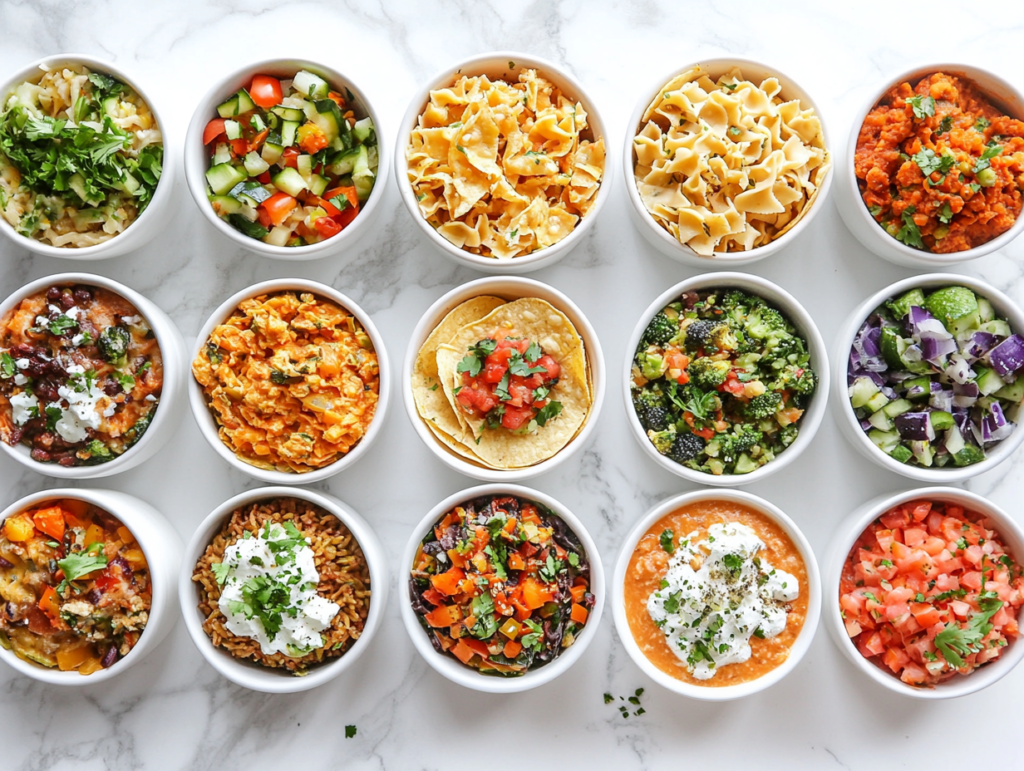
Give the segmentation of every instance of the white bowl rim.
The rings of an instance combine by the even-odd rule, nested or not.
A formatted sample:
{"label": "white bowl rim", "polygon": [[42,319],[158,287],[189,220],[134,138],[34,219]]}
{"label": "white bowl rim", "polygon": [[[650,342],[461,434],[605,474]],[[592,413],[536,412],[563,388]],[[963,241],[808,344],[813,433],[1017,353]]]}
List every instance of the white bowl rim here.
{"label": "white bowl rim", "polygon": [[[287,261],[303,261],[326,256],[344,248],[345,243],[355,240],[355,234],[361,234],[363,224],[372,219],[372,213],[380,206],[389,173],[389,150],[378,114],[362,91],[350,78],[334,68],[308,59],[276,57],[256,61],[237,69],[218,81],[203,97],[197,106],[187,130],[184,149],[186,182],[197,207],[203,215],[218,231],[236,244],[269,258]],[[241,83],[264,70],[275,69],[294,69],[295,66],[328,75],[329,84],[340,82],[356,97],[355,101],[373,122],[377,137],[378,165],[374,186],[369,197],[351,223],[335,236],[316,243],[297,247],[279,247],[245,236],[214,214],[206,193],[205,172],[208,166],[201,142],[203,129],[212,118],[206,104],[210,102],[211,109],[230,95],[226,90],[228,83]]]}
{"label": "white bowl rim", "polygon": [[[605,602],[606,587],[603,567],[597,547],[582,521],[558,500],[536,489],[510,483],[490,483],[456,491],[435,505],[415,527],[403,551],[399,571],[401,602],[400,612],[403,623],[416,650],[435,671],[456,684],[476,691],[507,694],[528,690],[549,683],[570,668],[583,654],[597,633]],[[553,661],[520,677],[508,678],[484,675],[435,650],[427,638],[411,606],[407,574],[419,545],[426,532],[451,508],[473,498],[497,495],[511,495],[543,504],[568,525],[580,541],[590,559],[591,591],[595,597],[595,603],[582,632],[577,636],[573,645],[566,649]]]}
{"label": "white bowl rim", "polygon": [[[218,306],[203,325],[188,357],[188,396],[193,415],[202,435],[217,454],[234,468],[264,483],[293,485],[317,482],[344,470],[365,454],[382,429],[389,401],[391,372],[384,341],[368,313],[346,295],[328,285],[312,280],[286,277],[259,282],[236,292]],[[213,329],[229,317],[242,301],[265,293],[269,294],[292,290],[311,292],[340,305],[355,316],[372,341],[378,359],[379,381],[378,401],[368,431],[346,455],[325,467],[300,474],[260,469],[241,460],[222,442],[216,430],[216,421],[211,412],[202,389],[191,373],[191,363],[201,352]]]}
{"label": "white bowl rim", "polygon": [[[846,384],[849,354],[854,338],[869,314],[889,297],[896,297],[911,289],[961,285],[969,288],[992,303],[998,314],[1012,321],[1011,331],[1024,333],[1024,314],[1007,295],[981,279],[967,275],[944,273],[927,273],[906,278],[886,286],[858,305],[841,326],[837,341],[839,346],[834,357],[833,387],[835,391],[833,397],[841,406],[844,421],[855,430],[856,442],[867,456],[883,467],[908,478],[933,484],[961,482],[992,469],[1007,459],[1024,442],[1024,427],[1019,426],[1005,439],[986,452],[986,460],[963,467],[941,467],[929,468],[900,463],[880,450],[870,441],[857,420],[850,402]],[[851,435],[844,432],[849,440]]]}
{"label": "white bowl rim", "polygon": [[[162,395],[151,424],[135,444],[119,457],[98,466],[84,466],[64,467],[54,463],[43,463],[32,460],[24,444],[13,447],[0,440],[0,447],[7,455],[28,468],[45,475],[64,480],[95,478],[95,470],[101,468],[107,476],[121,472],[124,465],[133,460],[131,456],[159,435],[164,423],[173,417],[173,402],[161,411],[164,393],[174,394],[176,382],[185,376],[180,370],[185,365],[176,356],[180,351],[180,346],[174,337],[178,328],[162,329],[164,320],[173,327],[173,321],[152,301],[137,291],[114,279],[91,273],[75,271],[43,276],[21,287],[0,303],[0,320],[6,311],[31,294],[57,284],[84,284],[102,287],[128,300],[146,318],[157,340],[164,370]],[[155,318],[146,310],[146,306],[154,306],[164,316]]]}
{"label": "white bowl rim", "polygon": [[[237,494],[215,507],[199,524],[185,548],[178,584],[180,606],[189,636],[206,662],[225,678],[238,685],[265,693],[293,693],[318,687],[337,677],[363,655],[380,625],[387,601],[388,572],[386,561],[377,559],[376,542],[367,549],[366,540],[377,539],[368,523],[350,506],[332,495],[314,489],[282,486],[255,487]],[[269,668],[235,658],[228,652],[214,647],[210,638],[203,629],[197,611],[198,597],[192,575],[198,560],[235,509],[253,502],[277,498],[298,498],[319,506],[334,516],[347,527],[362,550],[370,573],[371,591],[369,611],[361,635],[343,655],[311,669],[307,675],[297,678],[284,670]]]}
{"label": "white bowl rim", "polygon": [[[738,272],[715,272],[699,274],[678,283],[664,292],[650,304],[641,316],[629,340],[622,375],[623,393],[628,422],[632,433],[650,457],[663,468],[687,480],[700,484],[725,487],[745,485],[770,476],[796,460],[813,440],[827,411],[831,373],[826,346],[810,314],[797,299],[780,286],[769,280],[753,274]],[[757,294],[766,291],[783,298],[784,302],[763,298],[775,305],[806,338],[814,367],[819,379],[814,395],[801,420],[797,439],[773,460],[748,474],[723,474],[718,476],[690,469],[662,455],[655,450],[641,425],[632,405],[631,392],[631,367],[637,345],[651,318],[671,301],[686,291],[714,288],[725,288],[735,286]]]}
{"label": "white bowl rim", "polygon": [[[480,480],[501,483],[519,482],[550,471],[576,453],[588,440],[600,415],[606,391],[606,374],[603,352],[596,332],[582,310],[560,290],[536,279],[509,275],[495,275],[476,279],[457,286],[440,297],[425,311],[411,334],[402,367],[402,394],[407,416],[420,439],[443,462],[454,470]],[[412,391],[412,374],[415,361],[423,342],[451,309],[474,297],[486,294],[497,296],[510,295],[508,291],[500,289],[491,293],[488,287],[508,285],[522,286],[524,293],[519,297],[537,297],[532,292],[539,288],[544,292],[550,292],[559,299],[559,304],[551,303],[568,316],[575,313],[576,319],[570,319],[583,341],[593,383],[593,392],[589,414],[584,426],[574,438],[554,455],[532,466],[513,469],[492,469],[473,464],[447,449],[427,429],[418,413]]]}
{"label": "white bowl rim", "polygon": [[[152,565],[149,555],[154,544],[144,545],[141,539],[147,538],[145,534],[140,535],[141,528],[136,529],[129,525],[124,516],[124,511],[129,510],[127,519],[145,519],[149,513],[127,509],[128,505],[140,502],[149,507],[148,503],[128,493],[100,488],[54,488],[39,491],[17,499],[0,512],[0,523],[35,506],[44,501],[60,499],[78,499],[94,505],[112,515],[131,532],[147,560]],[[75,671],[64,671],[48,669],[20,658],[11,651],[0,647],[0,659],[20,673],[33,679],[55,685],[68,686],[92,685],[118,675],[146,654],[152,643],[152,636],[147,642],[144,628],[138,641],[128,654],[109,667],[84,676]],[[152,595],[150,617],[146,627],[155,626],[154,613],[171,614],[175,612],[173,578],[170,586],[152,579],[153,574],[151,569]],[[115,499],[107,499],[106,493],[116,493]],[[125,508],[114,509],[124,504]],[[118,506],[110,506],[113,501]]]}
{"label": "white bowl rim", "polygon": [[[145,217],[146,222],[153,219],[157,210],[170,205],[166,198],[172,194],[174,168],[177,161],[177,146],[168,140],[167,124],[162,118],[156,105],[149,95],[150,91],[141,87],[136,76],[130,76],[122,69],[107,60],[80,53],[61,53],[36,59],[16,72],[0,86],[0,100],[14,84],[44,74],[41,68],[45,66],[50,69],[62,64],[83,64],[93,72],[110,73],[131,86],[149,108],[161,132],[163,153],[162,164],[163,174],[147,207],[124,231],[102,243],[73,249],[58,247],[18,234],[5,219],[0,218],[0,229],[18,244],[38,254],[61,259],[82,261],[101,259],[119,243],[118,237],[129,231],[131,227],[139,225]],[[31,242],[31,246],[25,245],[25,241]]]}
{"label": "white bowl rim", "polygon": [[[618,635],[630,657],[642,671],[663,687],[681,695],[703,701],[725,701],[752,695],[777,683],[797,666],[810,647],[818,627],[821,612],[822,580],[814,553],[808,541],[796,523],[778,507],[765,499],[743,490],[706,488],[672,496],[656,504],[643,515],[625,537],[616,561],[611,591],[612,611]],[[633,638],[625,612],[624,587],[625,574],[637,543],[651,525],[666,515],[686,505],[707,500],[724,500],[748,506],[778,524],[786,533],[804,561],[807,577],[808,605],[804,623],[784,662],[755,680],[731,686],[709,687],[694,685],[677,679],[657,668],[643,653]]]}
{"label": "white bowl rim", "polygon": [[[401,199],[420,230],[434,245],[455,260],[474,268],[498,272],[507,265],[509,270],[537,269],[553,262],[569,251],[584,237],[603,209],[613,182],[612,174],[615,164],[608,156],[609,146],[607,126],[593,99],[578,80],[563,67],[538,56],[518,51],[494,51],[467,57],[437,71],[426,81],[427,85],[417,90],[401,121],[395,147],[395,176]],[[502,260],[474,254],[456,246],[443,237],[425,220],[420,212],[407,177],[408,165],[405,153],[410,134],[429,97],[430,91],[452,81],[466,70],[502,59],[537,70],[540,74],[551,73],[572,86],[576,100],[584,104],[587,110],[589,129],[596,139],[604,138],[606,157],[603,177],[598,189],[593,207],[577,224],[570,234],[557,243],[523,256]]]}
{"label": "white bowl rim", "polygon": [[[834,178],[834,155],[827,125],[819,105],[799,83],[775,67],[752,59],[741,57],[716,57],[696,61],[674,70],[644,90],[631,115],[626,128],[623,152],[623,174],[628,200],[661,244],[688,260],[699,261],[710,269],[718,265],[728,268],[766,258],[788,245],[804,230],[823,207]],[[829,168],[817,197],[798,223],[780,237],[770,242],[746,251],[717,253],[710,257],[699,255],[689,246],[680,242],[656,222],[641,200],[634,180],[633,143],[637,128],[644,112],[655,94],[675,77],[698,65],[711,75],[726,67],[751,67],[773,73],[782,87],[780,94],[794,90],[801,93],[796,97],[809,103],[821,123],[826,152],[833,157],[833,168]]]}
{"label": "white bowl rim", "polygon": [[[1024,529],[998,505],[971,491],[954,487],[933,486],[906,489],[895,493],[877,496],[856,509],[840,524],[844,527],[853,522],[849,529],[837,531],[824,577],[829,599],[824,599],[826,622],[834,632],[833,639],[857,668],[883,687],[907,697],[924,700],[940,700],[954,698],[976,692],[993,684],[1009,673],[1024,657],[1024,641],[1016,640],[1006,654],[968,676],[956,677],[930,688],[920,688],[909,685],[861,655],[846,633],[837,598],[842,567],[854,544],[870,523],[892,508],[912,500],[927,499],[956,502],[994,521],[1001,537],[1008,531],[1024,544]],[[863,512],[854,519],[858,511]]]}
{"label": "white bowl rim", "polygon": [[[841,160],[851,171],[847,185],[852,187],[858,207],[856,216],[884,237],[875,240],[903,258],[920,264],[929,262],[933,268],[942,268],[982,257],[1005,246],[1016,238],[1024,228],[1024,214],[1018,216],[1012,227],[993,239],[967,250],[945,254],[915,249],[891,237],[870,215],[862,200],[856,176],[852,170],[859,132],[867,115],[892,88],[901,83],[939,72],[966,77],[983,93],[1009,114],[1009,104],[1001,97],[994,94],[977,82],[976,76],[968,73],[980,73],[998,84],[1024,106],[1024,95],[1013,84],[994,72],[974,64],[955,63],[935,64],[921,62],[909,68],[903,67],[898,73],[889,75],[883,80],[887,84],[880,90],[873,92],[871,97],[855,114]],[[1024,119],[1024,112],[1017,117]]]}

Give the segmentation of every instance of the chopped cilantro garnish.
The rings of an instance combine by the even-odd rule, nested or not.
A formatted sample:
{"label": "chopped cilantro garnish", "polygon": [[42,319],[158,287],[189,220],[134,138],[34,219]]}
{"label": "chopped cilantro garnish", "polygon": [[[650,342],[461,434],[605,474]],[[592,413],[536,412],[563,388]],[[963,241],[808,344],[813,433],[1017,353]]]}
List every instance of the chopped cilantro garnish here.
{"label": "chopped cilantro garnish", "polygon": [[348,739],[355,737],[357,733],[357,726],[353,725],[345,725],[345,738]]}
{"label": "chopped cilantro garnish", "polygon": [[913,215],[916,211],[916,207],[910,206],[903,211],[901,217],[903,225],[896,234],[896,239],[912,247],[920,249],[924,249],[925,246],[919,229],[913,219]]}
{"label": "chopped cilantro garnish", "polygon": [[107,559],[103,551],[103,543],[95,543],[90,545],[84,551],[73,552],[57,562],[58,567],[64,572],[66,581],[73,581],[96,570],[106,567]]}
{"label": "chopped cilantro garnish", "polygon": [[917,95],[906,100],[911,106],[913,111],[914,117],[919,120],[935,115],[935,100],[930,96],[925,96]]}
{"label": "chopped cilantro garnish", "polygon": [[674,537],[674,532],[670,529],[664,529],[660,535],[659,540],[662,549],[669,554],[673,554],[675,549],[673,541]]}

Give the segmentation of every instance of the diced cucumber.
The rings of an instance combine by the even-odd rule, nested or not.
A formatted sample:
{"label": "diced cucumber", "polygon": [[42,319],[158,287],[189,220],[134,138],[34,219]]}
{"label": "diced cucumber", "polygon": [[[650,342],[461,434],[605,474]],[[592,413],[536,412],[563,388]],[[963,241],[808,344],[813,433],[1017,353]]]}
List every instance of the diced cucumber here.
{"label": "diced cucumber", "polygon": [[1020,402],[1024,397],[1024,377],[1020,377],[1012,383],[1006,384],[993,394],[1000,399],[1015,402]]}
{"label": "diced cucumber", "polygon": [[928,441],[911,441],[910,446],[911,452],[921,466],[929,467],[933,465],[934,453],[934,448]]}
{"label": "diced cucumber", "polygon": [[353,148],[353,149],[345,151],[335,158],[333,162],[327,167],[327,171],[334,176],[339,176],[352,173],[356,160],[359,156],[359,148]]}
{"label": "diced cucumber", "polygon": [[923,308],[925,303],[925,296],[921,288],[916,288],[911,290],[895,300],[890,300],[886,304],[897,318],[902,318],[908,315],[911,307],[915,306]]}
{"label": "diced cucumber", "polygon": [[262,145],[261,154],[262,159],[271,165],[277,163],[280,159],[283,153],[284,147],[278,144],[274,144],[268,141]]}
{"label": "diced cucumber", "polygon": [[247,194],[243,192],[238,194],[236,198],[240,203],[252,208],[258,207],[258,202]]}
{"label": "diced cucumber", "polygon": [[1011,333],[1009,325],[1006,321],[999,319],[994,319],[980,325],[980,330],[1002,337],[1009,337]]}
{"label": "diced cucumber", "polygon": [[221,118],[229,118],[239,114],[238,105],[238,95],[234,94],[227,100],[216,108]]}
{"label": "diced cucumber", "polygon": [[231,214],[229,217],[230,224],[245,235],[257,239],[261,239],[268,235],[268,231],[264,226],[257,222],[252,222],[240,214]]}
{"label": "diced cucumber", "polygon": [[85,181],[83,177],[80,173],[75,173],[68,179],[67,183],[71,190],[75,192],[82,201],[89,204],[95,205],[105,200],[102,194],[92,200],[87,197],[87,193],[85,187]]}
{"label": "diced cucumber", "polygon": [[262,185],[257,182],[251,180],[243,183],[242,188],[237,195],[246,197],[255,202],[255,206],[268,199],[272,194]]}
{"label": "diced cucumber", "polygon": [[272,113],[278,115],[283,121],[300,122],[305,119],[305,112],[301,109],[280,105],[276,105],[270,109]]}
{"label": "diced cucumber", "polygon": [[330,90],[328,84],[325,80],[314,74],[305,70],[301,70],[294,76],[292,85],[294,89],[303,95],[313,99],[326,99]]}
{"label": "diced cucumber", "polygon": [[212,166],[206,173],[206,178],[211,189],[215,195],[224,195],[239,183],[246,179],[246,174],[242,170],[227,163]]}
{"label": "diced cucumber", "polygon": [[904,365],[902,358],[904,352],[908,346],[907,342],[898,333],[893,327],[884,327],[881,332],[879,343],[880,349],[884,360],[892,369],[902,369]]}
{"label": "diced cucumber", "polygon": [[970,465],[985,460],[984,452],[979,448],[972,444],[965,444],[963,448],[958,452],[954,454],[954,463],[959,467]]}
{"label": "diced cucumber", "polygon": [[236,198],[226,195],[213,195],[210,199],[215,211],[218,215],[223,217],[227,215],[240,213],[242,209],[242,203]]}
{"label": "diced cucumber", "polygon": [[933,411],[928,413],[930,422],[936,433],[947,430],[956,424],[951,413],[943,411]]}
{"label": "diced cucumber", "polygon": [[868,411],[873,412],[879,411],[889,403],[889,399],[885,395],[880,392],[878,392],[868,399],[864,406]]}
{"label": "diced cucumber", "polygon": [[955,336],[970,330],[975,330],[980,326],[981,322],[980,316],[976,311],[953,321],[947,325],[947,329]]}
{"label": "diced cucumber", "polygon": [[975,365],[975,370],[977,374],[975,381],[982,395],[987,396],[996,393],[1006,384],[994,369],[990,369]]}
{"label": "diced cucumber", "polygon": [[273,113],[266,113],[267,126],[272,132],[278,129],[280,125],[281,121],[280,117]]}
{"label": "diced cucumber", "polygon": [[272,177],[272,182],[276,188],[296,198],[306,187],[306,182],[295,168],[286,167]]}
{"label": "diced cucumber", "polygon": [[913,457],[913,453],[905,445],[901,444],[893,448],[889,455],[901,463],[906,463]]}
{"label": "diced cucumber", "polygon": [[255,152],[249,152],[244,159],[244,167],[250,176],[258,176],[269,170],[269,164],[259,155]]}
{"label": "diced cucumber", "polygon": [[256,105],[245,88],[241,88],[237,93],[238,103],[238,114],[245,113],[256,109]]}
{"label": "diced cucumber", "polygon": [[321,196],[326,190],[329,183],[328,179],[322,176],[315,174],[311,174],[309,181],[309,189],[314,195]]}
{"label": "diced cucumber", "polygon": [[379,153],[376,145],[367,145],[368,165],[375,173],[377,171],[379,159]]}
{"label": "diced cucumber", "polygon": [[888,403],[882,408],[890,418],[894,418],[913,409],[913,406],[911,402],[905,399],[897,399]]}
{"label": "diced cucumber", "polygon": [[875,394],[879,392],[878,386],[868,377],[858,377],[849,388],[849,394],[852,407],[856,409],[864,407],[869,399]]}
{"label": "diced cucumber", "polygon": [[250,124],[253,129],[258,132],[264,131],[267,127],[263,120],[259,114],[254,114],[250,120]]}
{"label": "diced cucumber", "polygon": [[964,448],[965,442],[959,429],[955,424],[946,431],[944,439],[944,444],[948,453],[954,456]]}
{"label": "diced cucumber", "polygon": [[234,120],[227,119],[229,120],[225,120],[224,127],[228,140],[235,140],[242,137],[242,129],[241,124]]}
{"label": "diced cucumber", "polygon": [[348,129],[348,124],[344,119],[336,103],[328,99],[315,102],[316,114],[310,116],[310,120],[323,131],[330,143],[341,136],[343,129]]}
{"label": "diced cucumber", "polygon": [[353,183],[356,188],[358,198],[361,202],[367,200],[372,190],[374,179],[374,172],[369,168],[367,149],[365,145],[360,145],[358,149],[360,154],[357,157],[353,168],[352,175]]}
{"label": "diced cucumber", "polygon": [[875,428],[881,431],[890,431],[894,428],[894,423],[892,419],[885,415],[884,410],[880,409],[872,414],[868,419],[869,423]]}
{"label": "diced cucumber", "polygon": [[987,299],[979,296],[977,297],[979,317],[982,323],[988,322],[995,319],[995,312],[993,307]]}
{"label": "diced cucumber", "polygon": [[219,165],[230,162],[231,158],[231,153],[227,143],[219,143],[215,146],[215,150],[211,165]]}
{"label": "diced cucumber", "polygon": [[291,237],[292,233],[291,228],[285,225],[281,225],[272,229],[268,235],[263,239],[266,243],[277,246],[286,246]]}
{"label": "diced cucumber", "polygon": [[900,444],[901,439],[899,433],[895,431],[884,432],[873,428],[867,435],[871,442],[888,454],[892,452],[893,448]]}
{"label": "diced cucumber", "polygon": [[367,117],[357,121],[353,127],[353,133],[358,141],[362,143],[366,143],[374,132],[374,126],[371,118]]}
{"label": "diced cucumber", "polygon": [[296,142],[296,134],[300,124],[295,121],[282,121],[281,128],[281,143],[284,147],[293,146]]}
{"label": "diced cucumber", "polygon": [[298,172],[308,184],[309,179],[312,174],[312,156],[303,153],[296,158],[296,168]]}
{"label": "diced cucumber", "polygon": [[[932,386],[931,378],[927,376],[920,377],[907,380],[902,383],[902,387],[906,390],[907,394],[906,398],[913,400],[922,399],[926,399],[930,397]],[[919,388],[923,389],[918,393],[911,395],[910,390]]]}

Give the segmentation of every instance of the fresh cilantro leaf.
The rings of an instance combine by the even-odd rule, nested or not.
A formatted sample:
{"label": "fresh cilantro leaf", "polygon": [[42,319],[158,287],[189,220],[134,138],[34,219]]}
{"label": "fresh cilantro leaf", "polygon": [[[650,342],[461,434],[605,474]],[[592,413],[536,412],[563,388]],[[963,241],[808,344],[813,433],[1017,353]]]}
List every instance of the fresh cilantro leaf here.
{"label": "fresh cilantro leaf", "polygon": [[476,377],[482,371],[482,362],[476,355],[466,355],[457,366],[457,372],[461,373],[468,372],[471,377]]}
{"label": "fresh cilantro leaf", "polygon": [[345,725],[345,738],[348,739],[355,737],[357,733],[357,726],[353,725]]}
{"label": "fresh cilantro leaf", "polygon": [[917,95],[906,100],[911,106],[913,111],[914,117],[919,120],[935,115],[935,100],[930,96],[925,96]]}
{"label": "fresh cilantro leaf", "polygon": [[525,360],[531,364],[536,362],[543,354],[542,348],[535,342],[531,342],[524,355]]}
{"label": "fresh cilantro leaf", "polygon": [[230,566],[226,563],[223,562],[219,563],[212,563],[211,568],[215,577],[217,584],[222,586],[225,582],[230,571]]}
{"label": "fresh cilantro leaf", "polygon": [[874,206],[869,207],[869,212],[873,217],[877,217],[882,211],[882,207],[876,205],[872,205]]}
{"label": "fresh cilantro leaf", "polygon": [[896,234],[896,239],[910,246],[920,249],[924,249],[925,247],[920,231],[913,219],[913,215],[916,211],[916,207],[910,206],[903,211],[901,217],[903,225]]}
{"label": "fresh cilantro leaf", "polygon": [[545,426],[548,421],[558,416],[562,411],[562,404],[557,401],[549,401],[544,407],[540,409],[535,418],[536,421],[539,426]]}
{"label": "fresh cilantro leaf", "polygon": [[129,392],[135,388],[135,378],[129,373],[115,371],[112,376],[121,386],[125,392]]}
{"label": "fresh cilantro leaf", "polygon": [[56,427],[56,423],[63,417],[63,412],[61,408],[48,406],[45,409],[47,430],[53,432]]}
{"label": "fresh cilantro leaf", "polygon": [[91,544],[85,551],[73,552],[57,562],[58,567],[64,572],[66,581],[73,581],[89,573],[105,567],[108,563],[101,544]]}
{"label": "fresh cilantro leaf", "polygon": [[497,347],[497,341],[490,338],[486,338],[476,342],[470,349],[471,353],[482,359],[484,359],[495,351]]}
{"label": "fresh cilantro leaf", "polygon": [[753,635],[759,639],[766,639],[763,630],[759,627],[753,631]]}
{"label": "fresh cilantro leaf", "polygon": [[977,652],[981,649],[978,644],[992,629],[991,618],[1004,605],[1001,600],[990,598],[979,599],[979,606],[982,612],[973,615],[964,628],[960,628],[955,622],[948,622],[944,629],[935,636],[934,643],[948,663],[957,668],[963,667],[965,663],[963,658]]}
{"label": "fresh cilantro leaf", "polygon": [[929,177],[933,173],[937,171],[943,174],[948,172],[955,162],[955,157],[951,155],[938,155],[930,149],[925,149],[913,156],[913,160],[918,166],[925,177]]}
{"label": "fresh cilantro leaf", "polygon": [[991,125],[989,120],[984,117],[979,117],[976,121],[973,126],[976,131],[982,132]]}
{"label": "fresh cilantro leaf", "polygon": [[973,173],[976,174],[990,167],[990,159],[1000,155],[1003,150],[1002,146],[990,144],[986,148],[972,169]]}
{"label": "fresh cilantro leaf", "polygon": [[13,357],[6,351],[0,354],[0,376],[6,379],[13,377],[17,371],[15,361]]}
{"label": "fresh cilantro leaf", "polygon": [[737,576],[742,569],[743,561],[739,555],[735,554],[727,554],[723,556],[723,563],[726,568],[733,576]]}
{"label": "fresh cilantro leaf", "polygon": [[507,369],[502,378],[497,385],[495,389],[495,393],[501,401],[509,401],[511,396],[508,390],[510,381],[511,373]]}
{"label": "fresh cilantro leaf", "polygon": [[78,326],[77,320],[64,314],[59,314],[56,319],[52,320],[48,323],[48,328],[52,335],[61,335],[70,329]]}
{"label": "fresh cilantro leaf", "polygon": [[547,368],[539,366],[532,367],[516,352],[509,358],[509,370],[513,376],[527,377],[533,374],[540,373],[547,373]]}
{"label": "fresh cilantro leaf", "polygon": [[343,211],[351,205],[349,200],[346,195],[339,194],[328,200],[339,212]]}
{"label": "fresh cilantro leaf", "polygon": [[670,555],[674,553],[675,547],[673,542],[674,536],[673,530],[669,529],[664,529],[659,537],[659,542],[663,550]]}
{"label": "fresh cilantro leaf", "polygon": [[670,596],[664,600],[664,609],[666,613],[671,614],[677,613],[679,609],[682,595],[681,590],[668,595]]}
{"label": "fresh cilantro leaf", "polygon": [[614,701],[614,697],[609,693],[604,693],[603,696],[605,705],[613,702]]}
{"label": "fresh cilantro leaf", "polygon": [[942,118],[942,119],[938,128],[935,133],[936,136],[946,133],[951,129],[953,121],[951,116],[947,115]]}
{"label": "fresh cilantro leaf", "polygon": [[953,216],[948,200],[943,205],[938,216],[939,220],[944,224],[948,224]]}

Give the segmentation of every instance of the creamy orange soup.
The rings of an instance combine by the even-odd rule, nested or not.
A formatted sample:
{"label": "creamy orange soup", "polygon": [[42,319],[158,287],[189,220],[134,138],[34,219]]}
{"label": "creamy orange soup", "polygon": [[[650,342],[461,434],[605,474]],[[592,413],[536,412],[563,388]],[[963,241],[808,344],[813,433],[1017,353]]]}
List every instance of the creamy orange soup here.
{"label": "creamy orange soup", "polygon": [[[779,666],[787,659],[793,644],[803,627],[808,607],[808,590],[806,567],[799,551],[782,528],[762,513],[738,503],[712,500],[694,503],[667,514],[650,527],[637,544],[631,557],[624,580],[625,609],[631,633],[643,653],[658,669],[683,682],[709,687],[731,686],[755,680]],[[772,565],[795,576],[800,584],[800,594],[788,607],[786,629],[772,639],[750,638],[752,655],[746,662],[723,665],[710,680],[698,680],[688,672],[685,662],[676,656],[666,641],[664,633],[655,625],[648,612],[647,601],[652,592],[656,591],[667,572],[670,555],[662,549],[659,538],[663,531],[670,528],[679,539],[697,531],[696,541],[704,540],[711,524],[735,522],[749,526],[766,545],[758,556]]]}

